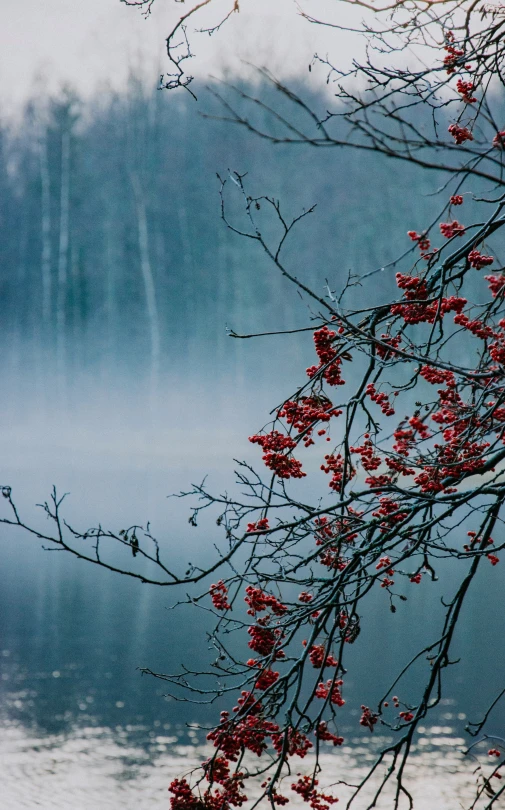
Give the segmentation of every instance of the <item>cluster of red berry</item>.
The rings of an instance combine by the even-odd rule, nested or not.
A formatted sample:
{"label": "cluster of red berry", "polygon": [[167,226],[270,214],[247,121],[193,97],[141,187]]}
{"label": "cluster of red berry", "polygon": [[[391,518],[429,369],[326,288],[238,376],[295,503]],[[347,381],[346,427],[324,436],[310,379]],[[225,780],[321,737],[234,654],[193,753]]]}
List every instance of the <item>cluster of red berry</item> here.
{"label": "cluster of red berry", "polygon": [[444,223],[440,223],[440,230],[442,234],[445,238],[449,239],[455,236],[462,236],[465,232],[465,226],[460,223],[456,220],[451,221],[453,222]]}
{"label": "cluster of red berry", "polygon": [[218,610],[231,610],[231,606],[229,603],[227,598],[228,594],[228,590],[223,580],[219,580],[216,584],[211,584],[209,591],[214,607]]}
{"label": "cluster of red berry", "polygon": [[467,141],[473,140],[473,136],[470,130],[466,127],[462,127],[455,123],[448,126],[448,131],[454,139],[456,145],[460,145]]}

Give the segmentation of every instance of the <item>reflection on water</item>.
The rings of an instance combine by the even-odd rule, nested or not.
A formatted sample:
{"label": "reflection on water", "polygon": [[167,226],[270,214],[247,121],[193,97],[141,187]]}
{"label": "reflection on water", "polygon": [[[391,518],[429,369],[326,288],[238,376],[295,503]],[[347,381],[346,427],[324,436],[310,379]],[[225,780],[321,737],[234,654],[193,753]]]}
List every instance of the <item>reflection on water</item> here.
{"label": "reflection on water", "polygon": [[[66,733],[40,735],[18,724],[6,721],[0,727],[0,776],[2,787],[2,806],[8,810],[20,810],[24,808],[91,810],[152,810],[168,807],[167,788],[173,778],[187,773],[211,753],[205,745],[180,744],[180,729],[159,723],[156,727],[120,725],[113,729],[91,724],[73,728]],[[453,810],[472,795],[476,779],[471,773],[473,767],[462,755],[464,740],[454,735],[452,725],[443,725],[421,730],[413,751],[413,763],[406,778],[414,796],[416,810]],[[383,736],[375,735],[365,740],[349,738],[349,743],[336,753],[322,753],[323,774],[320,782],[323,786],[342,780],[351,783],[363,775],[374,760],[374,751],[389,740]],[[333,786],[333,794],[339,797],[342,807],[350,788]],[[390,792],[376,807],[386,810],[392,806]],[[308,756],[299,766],[302,773],[309,773],[310,764]],[[365,807],[369,790],[355,806]],[[285,792],[290,794],[289,785],[293,778],[288,777]],[[298,800],[289,802],[298,807]]]}
{"label": "reflection on water", "polygon": [[[140,676],[137,668],[144,665],[158,672],[179,671],[183,663],[205,668],[210,657],[205,641],[206,619],[198,612],[182,607],[177,613],[168,609],[177,596],[94,569],[64,555],[43,552],[40,543],[17,532],[3,532],[0,601],[0,810],[40,809],[45,810],[146,810],[169,807],[168,784],[207,755],[184,723],[197,720],[202,726],[216,720],[220,706],[194,708],[162,697],[167,684]],[[209,409],[207,400],[167,392],[164,414],[146,419],[144,407],[131,396],[120,407],[110,398],[105,404],[92,388],[79,413],[30,416],[20,407],[8,414],[9,430],[1,434],[2,483],[10,483],[29,521],[42,520],[33,504],[46,497],[53,481],[72,493],[64,514],[79,527],[101,522],[115,529],[149,519],[172,564],[182,571],[189,560],[205,561],[221,538],[214,520],[202,521],[197,530],[188,526],[188,504],[165,496],[209,475],[213,490],[229,488],[232,453],[242,457],[250,451],[246,436],[256,429],[274,395],[259,392],[252,403],[235,395]],[[464,712],[475,721],[500,689],[503,653],[496,645],[505,608],[505,592],[494,570],[485,571],[486,603],[477,587],[467,598],[465,632],[456,637],[454,657],[462,662],[446,671],[442,712],[416,738],[412,779],[416,810],[456,810],[475,787],[474,763],[462,760]],[[381,592],[375,595],[358,643],[350,650],[346,690],[351,728],[342,728],[347,744],[336,753],[324,753],[329,779],[354,782],[368,767],[381,740],[378,734],[358,736],[358,706],[364,701],[371,705],[381,697],[377,692],[437,632],[439,596],[450,594],[459,572],[446,571],[441,580],[415,592],[396,614],[391,614]],[[497,706],[487,733],[502,734],[504,708]],[[415,700],[416,674],[402,686],[405,700]],[[475,693],[475,661],[479,661],[488,676]],[[346,788],[340,784],[334,791],[343,807]],[[391,800],[386,798],[376,807],[391,810]],[[358,810],[366,804],[365,798],[354,805]]]}
{"label": "reflection on water", "polygon": [[[46,695],[50,687],[60,686],[63,699],[66,688],[63,673],[58,671],[23,676],[15,667],[4,666],[2,711],[0,717],[0,777],[2,810],[23,810],[37,807],[46,810],[152,810],[169,808],[168,787],[172,779],[188,774],[214,751],[205,742],[205,730],[194,722],[188,725],[188,708],[180,705],[177,712],[158,713],[163,719],[152,720],[146,711],[143,722],[133,722],[133,709],[120,700],[104,712],[99,698],[95,699],[83,685],[79,705],[49,720],[51,709],[61,708],[61,702]],[[461,734],[466,718],[452,699],[444,698],[432,721],[438,725],[419,726],[412,748],[412,759],[406,771],[405,781],[414,798],[416,810],[454,810],[459,807],[469,807],[475,795],[478,760],[463,756],[468,741]],[[379,751],[394,739],[378,732],[371,735],[358,727],[358,710],[350,710],[349,725],[339,727],[347,742],[337,751],[327,744],[322,744],[320,787],[331,787],[342,808],[350,794],[349,786],[360,781],[374,762]],[[358,810],[368,806],[378,783],[373,782],[353,805]],[[287,776],[283,792],[290,796],[290,807],[307,807],[289,788],[293,778]],[[378,810],[391,810],[394,782],[377,805]],[[311,762],[309,756],[294,765],[302,774],[310,772]],[[479,757],[488,777],[491,767],[486,756],[486,743]],[[252,799],[259,794],[259,781],[247,791]],[[40,726],[41,715],[45,718],[46,728]],[[162,701],[158,693],[155,703],[159,707]],[[42,713],[40,704],[50,702]],[[140,701],[136,708],[145,708],[145,702]],[[95,709],[101,705],[102,711],[99,716]],[[170,716],[174,722],[163,721]],[[121,719],[114,725],[113,717]]]}
{"label": "reflection on water", "polygon": [[70,807],[74,810],[148,808],[167,807],[167,788],[170,781],[187,764],[182,762],[181,755],[196,762],[197,752],[188,747],[177,747],[169,753],[169,746],[174,744],[177,738],[162,727],[149,733],[145,727],[119,726],[114,730],[98,726],[87,726],[62,734],[51,734],[41,737],[17,725],[3,725],[0,734],[2,797],[3,807],[13,810],[35,807],[50,810]]}

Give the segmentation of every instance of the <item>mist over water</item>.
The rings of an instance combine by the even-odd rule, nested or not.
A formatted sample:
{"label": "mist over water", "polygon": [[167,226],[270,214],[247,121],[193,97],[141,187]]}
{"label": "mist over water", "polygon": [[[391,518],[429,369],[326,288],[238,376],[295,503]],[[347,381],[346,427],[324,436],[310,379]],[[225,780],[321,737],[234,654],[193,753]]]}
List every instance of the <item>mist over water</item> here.
{"label": "mist over water", "polygon": [[[26,122],[37,134],[34,142],[24,133],[3,132],[0,179],[4,195],[0,223],[2,263],[7,268],[0,307],[6,326],[1,360],[3,384],[0,485],[12,485],[15,501],[27,523],[46,529],[46,517],[35,505],[49,497],[53,483],[66,497],[63,516],[80,530],[101,524],[114,530],[147,522],[176,570],[212,559],[223,538],[212,514],[193,529],[188,523],[190,501],[166,497],[205,479],[213,492],[234,489],[234,457],[260,464],[259,454],[246,439],[270,420],[269,412],[297,388],[314,358],[310,333],[242,340],[227,337],[226,326],[244,334],[308,326],[318,306],[302,301],[249,243],[229,233],[219,219],[214,171],[229,168],[249,171],[254,188],[282,197],[293,213],[317,200],[319,208],[303,225],[285,259],[323,296],[326,277],[333,287],[344,284],[348,271],[367,272],[394,258],[392,236],[422,224],[437,207],[431,198],[421,197],[425,210],[410,210],[409,183],[431,192],[436,185],[387,163],[300,152],[283,148],[272,151],[238,131],[196,120],[191,109],[133,89],[128,96],[99,105],[74,120],[75,99],[59,101],[48,120],[28,109]],[[192,706],[164,697],[164,683],[139,674],[139,666],[163,672],[207,666],[212,654],[206,642],[207,614],[185,606],[173,611],[170,606],[185,594],[130,581],[55,551],[45,551],[38,540],[3,526],[0,607],[0,717],[8,808],[71,806],[77,809],[166,806],[166,787],[185,759],[198,758],[192,745],[201,739],[186,723],[211,724],[221,706]],[[360,640],[350,651],[345,695],[357,728],[359,704],[377,702],[385,685],[419,648],[435,637],[441,595],[449,595],[459,576],[442,566],[438,583],[422,583],[394,615],[388,612],[385,593],[372,593]],[[495,570],[485,572],[486,602],[476,589],[465,606],[468,635],[457,639],[455,654],[463,659],[447,672],[446,700],[433,720],[439,732],[424,731],[427,770],[457,744],[470,709],[474,720],[499,690],[503,651],[494,644],[505,602]],[[354,306],[394,287],[394,268],[377,276],[365,294],[358,286],[349,293]],[[328,488],[315,453],[307,452],[306,468],[315,472],[302,486],[315,497]],[[38,803],[19,786],[29,769],[37,774]],[[420,666],[403,686],[406,701],[425,671]],[[485,687],[475,691],[475,661],[489,674]],[[359,762],[350,747],[343,758],[347,768]],[[499,730],[505,717],[498,709],[490,731]],[[354,729],[349,734],[358,753],[364,742]]]}
{"label": "mist over water", "polygon": [[[187,725],[210,726],[226,701],[208,707],[185,705],[165,697],[164,683],[141,675],[138,668],[144,665],[158,672],[175,672],[183,664],[204,669],[215,656],[204,638],[210,625],[202,612],[187,606],[169,610],[182,593],[130,581],[57,552],[43,551],[40,542],[16,530],[2,531],[2,587],[0,591],[0,705],[2,777],[9,809],[33,807],[34,790],[42,808],[74,807],[78,809],[166,807],[168,782],[207,752],[193,748],[206,734]],[[34,504],[49,496],[52,483],[69,494],[63,512],[71,524],[83,528],[98,524],[118,530],[121,526],[149,522],[172,566],[182,573],[188,562],[205,562],[216,554],[212,544],[224,541],[211,515],[195,529],[188,524],[189,502],[165,497],[207,477],[214,492],[233,488],[233,456],[258,461],[246,437],[262,424],[273,396],[293,385],[292,369],[283,364],[266,391],[257,385],[253,397],[238,385],[188,385],[186,380],[166,388],[154,412],[143,389],[135,389],[133,378],[104,390],[90,381],[75,410],[44,412],[31,400],[3,412],[8,425],[1,442],[4,481],[12,485],[16,501],[29,521],[44,529],[46,520]],[[466,607],[468,636],[459,638],[454,652],[464,660],[447,673],[446,698],[416,740],[421,808],[454,808],[455,797],[464,797],[470,790],[468,762],[461,758],[464,722],[479,716],[489,697],[500,690],[501,661],[494,668],[490,658],[499,654],[492,640],[499,631],[504,597],[497,579],[489,577],[486,594],[494,608],[491,616],[476,590]],[[384,686],[419,648],[434,636],[440,596],[449,593],[458,576],[442,569],[441,581],[414,591],[396,614],[389,613],[382,591],[372,596],[359,642],[349,650],[345,700],[351,709],[343,732],[349,744],[338,756],[338,769],[363,768],[372,755],[368,747],[379,742],[357,732],[360,702],[379,700]],[[490,674],[485,689],[475,691],[475,660]],[[401,691],[407,700],[425,670],[420,666],[404,684]],[[500,733],[504,717],[499,710],[489,731]],[[337,773],[337,760],[329,760],[330,773]]]}

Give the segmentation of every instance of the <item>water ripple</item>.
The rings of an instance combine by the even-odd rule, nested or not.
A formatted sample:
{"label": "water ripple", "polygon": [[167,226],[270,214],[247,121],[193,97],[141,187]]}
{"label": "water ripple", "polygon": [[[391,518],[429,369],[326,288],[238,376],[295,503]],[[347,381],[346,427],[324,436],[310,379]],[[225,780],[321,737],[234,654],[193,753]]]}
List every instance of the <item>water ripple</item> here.
{"label": "water ripple", "polygon": [[[0,776],[2,787],[2,807],[6,810],[133,810],[168,810],[167,788],[173,778],[191,770],[210,752],[203,746],[179,744],[178,737],[165,731],[130,726],[111,728],[99,726],[76,727],[69,732],[57,734],[42,734],[10,721],[4,721],[0,726]],[[417,740],[415,759],[411,774],[416,810],[454,810],[464,798],[470,796],[472,785],[471,771],[457,747],[464,741],[441,733],[439,726],[432,735],[429,730]],[[362,739],[352,740],[336,753],[323,753],[323,771],[334,781],[341,779],[351,782],[363,775],[374,757],[374,750],[387,740],[383,737],[364,745]],[[342,807],[346,796],[344,786],[333,787],[334,794],[340,796]],[[376,807],[391,810],[391,798],[386,797]],[[355,805],[358,810],[367,804],[364,799]],[[305,759],[302,769],[308,772],[309,763]],[[291,805],[297,807],[296,799]]]}

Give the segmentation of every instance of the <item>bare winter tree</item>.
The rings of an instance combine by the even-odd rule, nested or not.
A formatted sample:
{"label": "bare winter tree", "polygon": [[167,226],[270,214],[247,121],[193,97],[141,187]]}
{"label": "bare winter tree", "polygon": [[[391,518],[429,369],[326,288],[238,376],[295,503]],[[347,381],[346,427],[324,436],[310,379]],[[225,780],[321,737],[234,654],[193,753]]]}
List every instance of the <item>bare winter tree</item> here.
{"label": "bare winter tree", "polygon": [[[195,525],[201,513],[212,512],[224,533],[224,544],[212,565],[177,572],[166,561],[170,551],[137,525],[116,533],[100,528],[80,532],[64,522],[57,493],[43,506],[54,531],[43,533],[27,525],[16,509],[9,486],[2,491],[10,512],[2,521],[97,565],[159,586],[202,584],[189,599],[217,617],[211,640],[217,654],[208,671],[161,675],[176,695],[197,701],[236,696],[207,736],[215,751],[198,772],[172,782],[172,810],[223,810],[244,804],[278,806],[298,797],[315,810],[326,810],[340,798],[347,806],[374,807],[386,796],[390,808],[415,807],[408,776],[415,731],[440,702],[469,593],[500,574],[500,553],[505,545],[503,525],[505,438],[505,273],[498,258],[505,219],[503,105],[503,7],[466,2],[396,3],[380,9],[360,3],[372,14],[362,33],[368,40],[367,61],[348,70],[316,56],[337,96],[330,110],[312,111],[299,95],[270,76],[283,101],[278,110],[236,88],[222,98],[226,119],[274,142],[373,151],[444,174],[438,218],[398,236],[397,259],[386,267],[350,276],[346,284],[321,295],[298,278],[284,257],[291,234],[314,209],[288,220],[279,201],[250,193],[245,177],[233,172],[219,181],[223,224],[267,254],[274,268],[310,302],[315,361],[305,372],[298,388],[273,410],[271,422],[248,440],[260,449],[265,475],[242,463],[237,472],[242,496],[214,495],[200,485],[187,494],[198,499],[189,519]],[[426,625],[426,642],[384,687],[377,705],[361,704],[359,723],[367,733],[384,726],[393,737],[357,781],[339,769],[337,756],[323,788],[322,750],[343,745],[342,724],[350,719],[345,698],[348,673],[352,673],[352,651],[369,619],[370,593],[382,593],[384,615],[399,610],[415,589],[427,589],[439,577],[443,588],[442,617]],[[473,753],[492,765],[479,764],[473,808],[492,808],[504,797],[500,770],[505,760],[505,739],[487,737],[486,721],[505,691],[505,684],[481,719],[468,725]],[[414,700],[402,697],[405,681],[413,669],[422,673]],[[172,49],[173,33],[166,42],[177,74],[166,86],[189,84]],[[396,293],[374,283],[396,269]],[[212,0],[192,6],[175,29],[185,37],[184,22]],[[128,552],[130,565],[109,556],[111,544]],[[320,481],[319,498],[309,497],[305,477]],[[264,216],[274,219],[279,236],[274,240]],[[126,3],[149,11],[154,0]],[[230,638],[247,640],[247,656]],[[463,225],[453,214],[467,210]],[[305,14],[309,24],[328,24]],[[254,337],[232,333],[234,339]]]}

